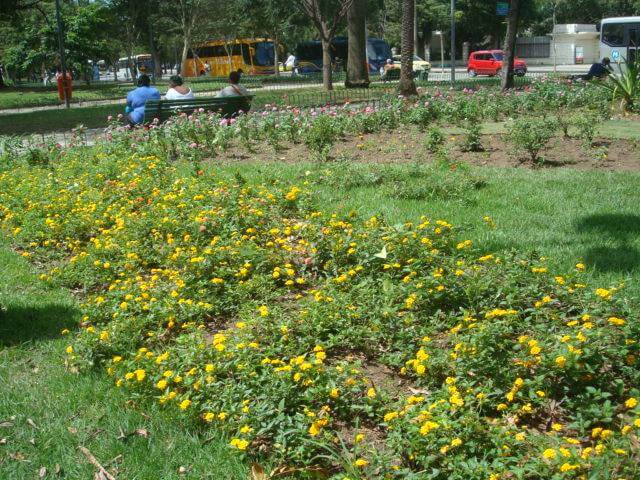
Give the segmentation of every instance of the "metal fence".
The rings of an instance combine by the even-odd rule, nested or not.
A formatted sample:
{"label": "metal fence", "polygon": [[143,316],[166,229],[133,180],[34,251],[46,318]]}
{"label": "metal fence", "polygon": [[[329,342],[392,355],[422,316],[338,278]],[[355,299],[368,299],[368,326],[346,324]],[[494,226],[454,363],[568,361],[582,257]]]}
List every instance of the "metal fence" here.
{"label": "metal fence", "polygon": [[521,58],[551,58],[551,36],[537,36],[535,37],[518,37],[516,45],[516,55]]}

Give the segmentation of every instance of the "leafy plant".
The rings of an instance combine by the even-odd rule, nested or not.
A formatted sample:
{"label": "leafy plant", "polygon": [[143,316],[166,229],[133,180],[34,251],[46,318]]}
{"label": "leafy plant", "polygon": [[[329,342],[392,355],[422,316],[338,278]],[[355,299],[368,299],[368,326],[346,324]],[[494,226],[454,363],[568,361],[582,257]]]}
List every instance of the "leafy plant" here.
{"label": "leafy plant", "polygon": [[445,140],[445,135],[443,131],[439,127],[432,126],[427,130],[424,141],[424,146],[427,151],[432,154],[437,152],[441,149],[444,144]]}
{"label": "leafy plant", "polygon": [[613,101],[619,101],[620,107],[625,111],[632,111],[635,107],[635,103],[640,93],[640,64],[638,60],[629,62],[626,59],[618,65],[618,73],[612,73],[603,83],[602,81],[599,85],[610,93]]}
{"label": "leafy plant", "polygon": [[342,134],[342,130],[338,122],[333,117],[326,115],[320,115],[312,122],[305,134],[304,140],[306,144],[317,158],[321,160],[327,160],[332,147]]}
{"label": "leafy plant", "polygon": [[571,123],[577,131],[577,137],[581,140],[585,148],[590,148],[593,144],[594,139],[598,128],[603,119],[602,115],[597,112],[588,110],[584,110],[574,114],[571,119]]}
{"label": "leafy plant", "polygon": [[479,152],[484,150],[481,140],[481,122],[474,120],[469,120],[465,122],[464,132],[465,130],[464,140],[462,146],[463,151],[474,152]]}
{"label": "leafy plant", "polygon": [[523,117],[511,121],[508,125],[506,138],[516,149],[518,154],[522,151],[528,153],[530,161],[535,164],[543,162],[539,155],[549,142],[555,135],[557,130],[557,124],[553,119],[538,117]]}

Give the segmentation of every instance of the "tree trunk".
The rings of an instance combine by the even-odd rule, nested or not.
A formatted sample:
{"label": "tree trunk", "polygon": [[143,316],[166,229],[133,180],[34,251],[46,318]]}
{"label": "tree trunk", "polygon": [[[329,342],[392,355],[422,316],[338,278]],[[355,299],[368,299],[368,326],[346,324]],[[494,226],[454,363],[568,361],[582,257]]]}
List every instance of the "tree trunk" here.
{"label": "tree trunk", "polygon": [[370,84],[368,72],[368,65],[366,49],[366,20],[367,0],[354,0],[349,9],[347,17],[348,25],[348,46],[347,73],[345,83],[345,88],[367,88]]}
{"label": "tree trunk", "polygon": [[400,95],[408,96],[417,95],[417,90],[413,79],[414,29],[415,0],[402,0],[402,21],[401,44],[401,72],[399,86]]}
{"label": "tree trunk", "polygon": [[279,32],[275,31],[273,36],[274,50],[274,60],[275,76],[278,77],[280,76],[280,72],[278,62],[279,64],[279,56],[278,33]]}
{"label": "tree trunk", "polygon": [[[185,70],[186,72],[185,65],[187,60],[189,48],[190,40],[186,33],[183,39],[183,47],[181,57],[180,69],[180,73],[184,75]],[[195,68],[194,70],[194,75],[196,75]]]}
{"label": "tree trunk", "polygon": [[152,73],[155,82],[156,77],[162,77],[162,68],[160,54],[157,44],[153,29],[152,20],[148,18],[148,36],[149,46],[153,61],[154,65],[154,70]]}
{"label": "tree trunk", "polygon": [[518,27],[519,13],[519,0],[510,0],[510,5],[507,20],[507,29],[504,47],[504,56],[502,70],[502,76],[501,87],[503,91],[510,89],[514,87],[514,67],[516,40]]}
{"label": "tree trunk", "polygon": [[0,88],[1,88],[5,87],[5,83],[3,75],[3,69],[1,65],[0,66]]}
{"label": "tree trunk", "polygon": [[330,48],[330,39],[323,38],[321,41],[322,45],[323,59],[323,87],[328,91],[333,90],[332,77],[332,66]]}

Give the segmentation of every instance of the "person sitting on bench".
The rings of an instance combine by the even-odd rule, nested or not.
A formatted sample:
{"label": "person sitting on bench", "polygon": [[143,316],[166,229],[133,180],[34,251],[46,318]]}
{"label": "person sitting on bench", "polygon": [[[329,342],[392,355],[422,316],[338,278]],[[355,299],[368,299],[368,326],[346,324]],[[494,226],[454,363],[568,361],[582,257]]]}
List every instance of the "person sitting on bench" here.
{"label": "person sitting on bench", "polygon": [[246,97],[250,96],[250,92],[243,86],[239,84],[240,78],[240,74],[236,71],[232,71],[229,75],[229,85],[221,90],[216,96],[216,98],[220,98],[237,96],[241,96]]}
{"label": "person sitting on bench", "polygon": [[193,91],[188,87],[183,85],[183,79],[178,75],[172,75],[169,80],[169,85],[170,87],[167,91],[165,98],[167,100],[187,100],[195,98]]}
{"label": "person sitting on bench", "polygon": [[144,118],[145,106],[146,101],[152,99],[159,100],[161,97],[160,92],[154,87],[150,86],[151,80],[149,76],[145,74],[138,76],[138,87],[127,94],[127,103],[125,112],[127,113],[126,118],[128,124],[133,126],[142,123]]}

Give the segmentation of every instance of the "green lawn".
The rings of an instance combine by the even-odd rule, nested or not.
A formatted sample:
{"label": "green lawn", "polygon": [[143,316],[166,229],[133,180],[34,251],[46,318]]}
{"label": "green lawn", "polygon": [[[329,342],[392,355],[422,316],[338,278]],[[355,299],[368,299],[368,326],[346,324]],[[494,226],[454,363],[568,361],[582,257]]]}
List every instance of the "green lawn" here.
{"label": "green lawn", "polygon": [[[74,300],[67,291],[45,288],[27,263],[0,241],[0,479],[23,479],[38,478],[38,472],[43,466],[49,471],[45,478],[92,479],[94,470],[77,448],[84,445],[104,466],[117,467],[118,479],[175,479],[179,478],[248,479],[247,467],[240,458],[228,449],[225,440],[178,424],[154,406],[126,404],[123,395],[110,385],[105,375],[99,372],[77,375],[66,370],[63,363],[66,340],[59,333],[64,328],[74,329],[78,319],[78,311]],[[141,429],[148,431],[148,438],[134,432]],[[188,475],[178,474],[180,467],[187,468]],[[62,474],[55,475],[57,464]]]}

